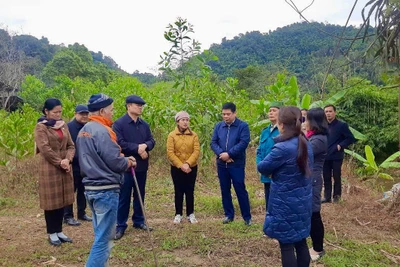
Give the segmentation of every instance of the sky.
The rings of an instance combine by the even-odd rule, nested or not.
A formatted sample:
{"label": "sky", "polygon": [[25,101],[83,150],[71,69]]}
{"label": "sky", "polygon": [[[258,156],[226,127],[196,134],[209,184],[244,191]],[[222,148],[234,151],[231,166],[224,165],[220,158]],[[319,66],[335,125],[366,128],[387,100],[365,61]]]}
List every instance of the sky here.
{"label": "sky", "polygon": [[[302,20],[298,14],[283,0],[204,0],[200,1],[168,0],[144,0],[138,1],[128,0],[0,0],[0,28],[7,29],[14,34],[29,34],[38,38],[45,37],[53,44],[63,44],[68,45],[76,42],[84,45],[90,50],[96,52],[100,51],[105,55],[112,57],[121,68],[129,73],[136,71],[155,73],[162,53],[169,50],[170,46],[163,36],[169,23],[173,23],[177,17],[182,17],[194,26],[194,33],[191,37],[201,42],[201,49],[208,49],[212,43],[219,44],[224,37],[231,39],[239,34],[254,31],[267,32]],[[304,12],[304,16],[310,21],[327,22],[334,24],[345,25],[346,21],[354,2],[350,0],[314,0],[313,5]],[[369,0],[359,0],[349,24],[358,26],[362,23],[361,10]],[[313,0],[293,0],[299,9],[303,9],[310,4]]]}

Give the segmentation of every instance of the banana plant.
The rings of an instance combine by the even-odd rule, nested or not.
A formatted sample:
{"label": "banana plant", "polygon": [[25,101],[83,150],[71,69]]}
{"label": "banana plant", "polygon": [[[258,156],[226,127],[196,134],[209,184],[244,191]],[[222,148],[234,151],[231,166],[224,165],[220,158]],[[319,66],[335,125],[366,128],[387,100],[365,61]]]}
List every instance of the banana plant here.
{"label": "banana plant", "polygon": [[[312,102],[312,97],[308,94],[304,94],[302,98],[300,98],[300,91],[298,86],[297,79],[295,76],[290,77],[289,81],[287,83],[285,74],[278,74],[277,81],[273,84],[267,87],[270,93],[267,95],[266,99],[250,100],[250,102],[256,106],[257,112],[259,114],[259,118],[258,122],[252,125],[252,129],[266,127],[269,123],[265,116],[268,112],[270,103],[274,101],[282,101],[286,105],[295,105],[302,109],[307,109],[319,107],[323,108],[327,105],[336,103],[346,95],[347,90],[341,90],[329,98],[325,100],[319,100]],[[367,138],[365,135],[350,126],[348,127],[352,133],[357,140],[366,140]]]}
{"label": "banana plant", "polygon": [[345,149],[344,151],[348,154],[357,159],[363,163],[365,172],[369,175],[373,175],[373,176],[388,180],[393,180],[393,178],[390,174],[383,172],[384,169],[395,168],[400,168],[400,162],[394,162],[400,155],[400,151],[397,152],[391,155],[386,159],[379,165],[376,163],[374,154],[370,146],[366,144],[365,149],[365,158],[359,154],[353,151]]}
{"label": "banana plant", "polygon": [[329,98],[323,101],[324,100],[319,100],[314,102],[309,105],[309,108],[315,108],[320,107],[322,108],[326,106],[327,105],[334,104],[346,95],[347,91],[348,90],[341,90]]}
{"label": "banana plant", "polygon": [[[326,100],[325,101],[319,100],[309,104],[309,107],[303,106],[303,100],[302,103],[302,108],[307,108],[305,109],[320,107],[322,108],[330,104],[334,104],[345,96],[347,92],[347,90],[341,90]],[[367,137],[363,134],[357,130],[349,126],[349,128],[352,133],[357,140],[367,140]],[[304,95],[303,99],[307,96],[305,95]],[[311,98],[310,101],[311,103]]]}

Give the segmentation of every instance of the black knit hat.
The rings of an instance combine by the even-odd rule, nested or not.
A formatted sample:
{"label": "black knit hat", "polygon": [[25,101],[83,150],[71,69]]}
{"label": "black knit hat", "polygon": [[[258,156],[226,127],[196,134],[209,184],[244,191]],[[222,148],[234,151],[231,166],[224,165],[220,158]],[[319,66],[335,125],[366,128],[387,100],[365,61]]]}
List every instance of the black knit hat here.
{"label": "black knit hat", "polygon": [[91,96],[88,102],[88,108],[89,112],[94,112],[106,107],[112,104],[114,100],[110,97],[102,93],[98,93],[100,94],[95,94]]}

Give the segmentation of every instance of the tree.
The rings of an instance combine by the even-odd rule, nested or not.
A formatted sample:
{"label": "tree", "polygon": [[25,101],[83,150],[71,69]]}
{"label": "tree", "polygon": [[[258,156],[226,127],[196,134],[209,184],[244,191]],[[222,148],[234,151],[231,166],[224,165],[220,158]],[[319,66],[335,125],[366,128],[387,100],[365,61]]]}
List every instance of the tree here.
{"label": "tree", "polygon": [[93,62],[93,58],[91,53],[89,51],[84,45],[80,45],[79,43],[74,43],[73,45],[69,45],[68,48],[81,58],[85,63],[90,64]]}
{"label": "tree", "polygon": [[175,87],[179,86],[180,83],[183,82],[183,88],[186,89],[187,85],[187,66],[184,65],[190,59],[200,53],[200,43],[194,39],[189,36],[194,33],[193,26],[185,19],[178,17],[174,23],[167,26],[168,30],[164,32],[164,37],[172,46],[168,52],[164,52],[159,63],[161,65],[160,70],[165,71],[167,75],[171,76],[176,79]]}
{"label": "tree", "polygon": [[29,57],[36,58],[36,57],[40,59],[40,60],[43,66],[44,65],[49,61],[50,61],[53,55],[52,54],[49,50],[49,45],[50,44],[46,43],[46,39],[44,40],[39,40],[36,38],[30,35],[19,35],[14,37],[13,38],[13,42],[18,50],[22,50],[28,58]]}
{"label": "tree", "polygon": [[15,104],[10,102],[17,100],[16,94],[25,75],[24,72],[24,53],[16,48],[12,40],[12,37],[7,30],[0,29],[0,106],[4,108],[8,108]]}
{"label": "tree", "polygon": [[384,63],[400,63],[399,53],[400,51],[400,29],[399,25],[400,21],[400,0],[371,0],[366,5],[362,11],[362,16],[365,24],[364,39],[368,32],[371,21],[371,17],[375,17],[375,23],[377,46],[376,56],[381,56]]}
{"label": "tree", "polygon": [[86,76],[85,71],[87,68],[87,64],[73,51],[69,49],[63,49],[54,55],[53,59],[47,64],[43,70],[42,75],[43,79],[48,83],[52,83],[56,76],[65,75],[72,79],[79,76]]}
{"label": "tree", "polygon": [[398,100],[398,134],[399,150],[400,148],[400,70],[400,26],[399,28],[400,20],[400,0],[371,0],[366,5],[362,11],[362,14],[365,26],[364,37],[367,35],[371,20],[371,16],[375,18],[376,37],[377,42],[375,46],[376,50],[375,57],[381,57],[382,62],[388,67],[394,68],[397,74]]}

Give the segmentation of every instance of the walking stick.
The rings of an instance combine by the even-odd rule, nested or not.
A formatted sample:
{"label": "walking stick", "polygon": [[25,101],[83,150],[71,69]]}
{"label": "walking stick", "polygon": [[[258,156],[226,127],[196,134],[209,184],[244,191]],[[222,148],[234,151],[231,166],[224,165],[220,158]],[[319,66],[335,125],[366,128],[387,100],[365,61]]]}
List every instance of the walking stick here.
{"label": "walking stick", "polygon": [[155,266],[158,267],[158,263],[156,253],[155,251],[153,238],[150,232],[149,228],[145,211],[144,206],[139,188],[137,180],[134,169],[132,166],[131,170],[132,176],[133,174],[133,179],[135,184],[136,190],[138,195],[141,208],[143,213],[144,219],[146,226],[148,235],[151,243],[153,255],[155,263]]}

